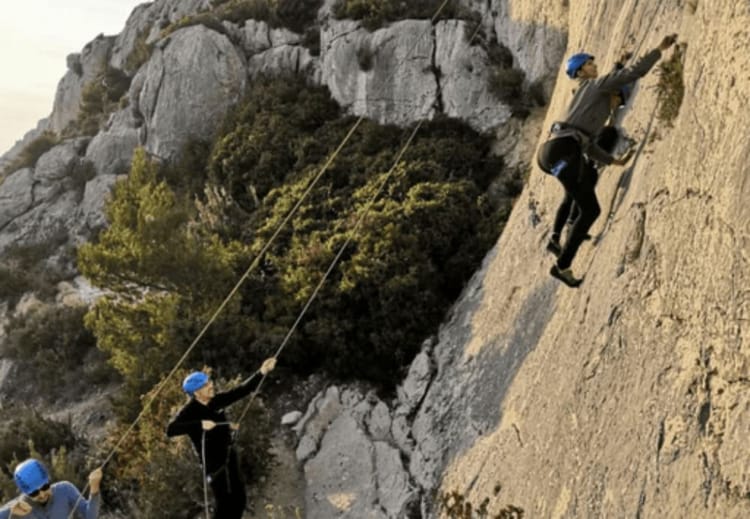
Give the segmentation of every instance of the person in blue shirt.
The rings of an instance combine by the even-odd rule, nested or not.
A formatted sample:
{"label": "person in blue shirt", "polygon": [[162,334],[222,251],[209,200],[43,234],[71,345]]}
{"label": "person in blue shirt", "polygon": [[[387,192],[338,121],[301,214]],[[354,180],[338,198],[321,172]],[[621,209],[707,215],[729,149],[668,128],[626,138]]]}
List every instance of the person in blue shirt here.
{"label": "person in blue shirt", "polygon": [[0,510],[0,519],[10,519],[16,517],[26,517],[30,519],[68,519],[75,510],[73,517],[79,519],[97,519],[100,506],[100,485],[103,474],[101,468],[97,468],[89,474],[90,499],[84,499],[75,485],[67,481],[51,483],[48,471],[40,461],[32,458],[21,463],[14,469],[14,479],[21,495],[5,505]]}

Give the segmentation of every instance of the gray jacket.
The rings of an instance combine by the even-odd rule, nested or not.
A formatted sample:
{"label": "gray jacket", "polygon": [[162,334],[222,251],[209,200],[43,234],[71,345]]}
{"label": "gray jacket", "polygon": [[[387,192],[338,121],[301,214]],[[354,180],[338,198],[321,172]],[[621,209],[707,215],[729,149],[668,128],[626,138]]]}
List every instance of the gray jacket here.
{"label": "gray jacket", "polygon": [[660,49],[655,49],[640,58],[631,66],[620,69],[594,79],[582,79],[562,122],[576,129],[566,128],[556,133],[554,137],[574,136],[580,141],[585,152],[594,159],[605,164],[611,164],[614,158],[603,150],[593,144],[593,138],[604,126],[611,113],[610,99],[612,94],[617,94],[622,88],[647,74],[650,70],[661,57]]}

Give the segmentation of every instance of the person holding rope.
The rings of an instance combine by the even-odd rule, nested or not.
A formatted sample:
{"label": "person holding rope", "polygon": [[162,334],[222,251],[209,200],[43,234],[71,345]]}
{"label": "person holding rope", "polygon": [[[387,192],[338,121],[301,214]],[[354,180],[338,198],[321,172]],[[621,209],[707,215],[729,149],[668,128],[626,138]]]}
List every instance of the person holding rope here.
{"label": "person holding rope", "polygon": [[188,434],[201,460],[205,480],[211,485],[215,500],[214,519],[241,519],[246,505],[246,497],[244,483],[240,474],[237,454],[232,444],[232,431],[237,430],[240,425],[228,421],[224,410],[230,405],[251,394],[259,384],[251,383],[258,373],[265,376],[275,368],[276,358],[272,357],[265,360],[259,370],[236,388],[220,393],[215,392],[214,385],[207,374],[201,371],[193,372],[184,379],[182,387],[190,399],[170,422],[167,427],[166,433],[169,438]]}
{"label": "person holding rope", "polygon": [[[584,280],[574,277],[570,267],[578,250],[601,211],[594,189],[596,169],[589,163],[592,159],[604,164],[626,165],[632,156],[632,150],[621,157],[615,158],[597,145],[595,137],[605,124],[611,113],[612,96],[647,73],[661,57],[663,52],[675,43],[677,35],[669,35],[664,38],[658,47],[641,57],[634,65],[615,71],[600,78],[592,55],[578,52],[567,60],[566,75],[580,82],[564,120],[553,124],[550,138],[541,146],[537,159],[540,168],[546,173],[556,177],[566,191],[566,200],[574,201],[580,212],[564,244],[560,249],[556,263],[551,267],[550,274],[570,287],[578,287]],[[558,210],[557,220],[563,223],[570,213],[570,204],[564,201]]]}
{"label": "person holding rope", "polygon": [[9,519],[15,517],[21,517],[55,519],[66,519],[70,517],[76,517],[82,519],[97,519],[100,506],[100,485],[103,475],[101,468],[97,468],[89,474],[90,500],[83,499],[78,489],[71,482],[63,481],[51,484],[49,474],[45,466],[38,460],[31,458],[17,465],[14,471],[14,480],[22,495],[0,509],[0,519]]}

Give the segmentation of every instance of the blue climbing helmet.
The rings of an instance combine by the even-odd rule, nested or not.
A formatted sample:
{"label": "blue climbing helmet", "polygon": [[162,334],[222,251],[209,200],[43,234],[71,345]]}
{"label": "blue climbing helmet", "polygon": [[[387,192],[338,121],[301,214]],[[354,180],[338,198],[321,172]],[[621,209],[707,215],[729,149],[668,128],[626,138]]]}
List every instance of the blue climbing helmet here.
{"label": "blue climbing helmet", "polygon": [[187,394],[192,396],[194,392],[198,390],[207,384],[209,380],[209,378],[207,374],[201,371],[197,371],[190,374],[184,379],[182,387]]}
{"label": "blue climbing helmet", "polygon": [[16,466],[14,473],[14,480],[19,490],[23,493],[28,495],[40,489],[45,485],[49,483],[49,475],[46,469],[42,463],[35,459],[29,459]]}
{"label": "blue climbing helmet", "polygon": [[591,55],[586,53],[578,53],[571,56],[567,61],[566,69],[566,73],[571,79],[575,79],[577,73],[584,64],[588,61],[595,58]]}

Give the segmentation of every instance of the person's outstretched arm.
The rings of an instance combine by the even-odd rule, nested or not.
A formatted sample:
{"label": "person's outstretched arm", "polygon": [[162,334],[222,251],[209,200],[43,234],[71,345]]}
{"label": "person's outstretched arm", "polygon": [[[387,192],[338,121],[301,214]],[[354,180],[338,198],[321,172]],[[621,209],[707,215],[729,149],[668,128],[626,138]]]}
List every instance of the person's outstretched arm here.
{"label": "person's outstretched arm", "polygon": [[240,385],[235,388],[228,391],[216,394],[209,404],[213,409],[221,409],[228,406],[252,393],[260,384],[261,378],[254,382],[255,376],[259,373],[262,375],[266,375],[272,371],[275,367],[276,359],[273,357],[265,360],[260,369],[253,375]]}
{"label": "person's outstretched arm", "polygon": [[619,89],[633,82],[647,74],[661,57],[663,51],[665,51],[675,43],[676,39],[676,35],[665,36],[659,46],[638,59],[632,66],[623,68],[617,71],[603,77],[598,87],[604,90],[613,93],[617,93]]}

